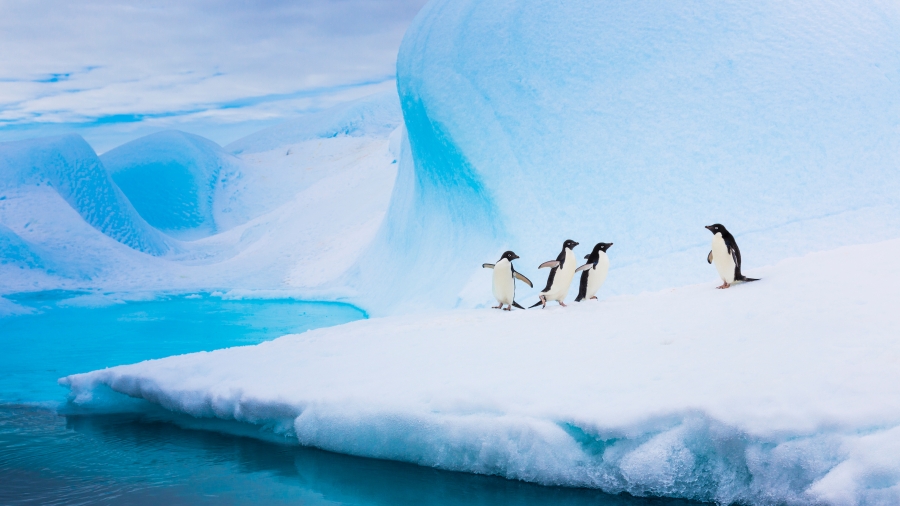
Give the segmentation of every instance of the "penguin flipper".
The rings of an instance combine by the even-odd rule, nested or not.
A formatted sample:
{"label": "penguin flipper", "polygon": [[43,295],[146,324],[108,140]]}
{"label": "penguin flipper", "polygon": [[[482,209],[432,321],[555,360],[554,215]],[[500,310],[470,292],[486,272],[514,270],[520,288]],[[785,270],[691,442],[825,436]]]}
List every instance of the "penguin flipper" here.
{"label": "penguin flipper", "polygon": [[533,285],[531,281],[526,277],[518,272],[514,271],[514,273],[513,273],[515,277],[516,278],[525,283],[530,287],[533,288]]}
{"label": "penguin flipper", "polygon": [[494,264],[486,263],[485,263],[481,266],[484,268],[488,268],[492,269],[496,266]]}
{"label": "penguin flipper", "polygon": [[589,262],[577,268],[575,272],[580,272],[588,269],[594,267],[594,264]]}
{"label": "penguin flipper", "polygon": [[513,306],[520,309],[526,309],[517,303],[518,302],[513,301],[512,303],[512,307]]}
{"label": "penguin flipper", "polygon": [[713,260],[713,253],[714,252],[710,251],[707,257],[707,260],[709,264],[711,264]]}
{"label": "penguin flipper", "polygon": [[539,269],[544,268],[550,267],[551,268],[559,267],[560,263],[557,259],[552,261],[548,261],[543,263],[539,266]]}

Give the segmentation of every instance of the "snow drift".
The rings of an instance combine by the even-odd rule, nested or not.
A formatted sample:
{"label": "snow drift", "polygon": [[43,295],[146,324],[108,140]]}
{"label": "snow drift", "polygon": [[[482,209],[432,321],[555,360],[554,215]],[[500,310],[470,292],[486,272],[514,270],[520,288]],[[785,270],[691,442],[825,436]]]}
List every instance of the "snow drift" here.
{"label": "snow drift", "polygon": [[394,283],[400,307],[471,305],[467,284],[482,262],[494,261],[505,248],[521,255],[521,271],[555,257],[564,239],[573,238],[588,247],[599,241],[615,242],[607,293],[629,293],[694,282],[708,278],[704,261],[709,234],[701,227],[720,221],[736,233],[748,265],[767,265],[787,257],[844,245],[899,236],[900,220],[896,199],[900,185],[900,5],[888,2],[753,2],[696,0],[674,3],[577,0],[560,4],[522,0],[433,0],[424,7],[407,31],[397,60],[398,88],[408,133],[409,157],[402,159],[394,201],[370,266],[363,265],[363,283],[369,290]]}
{"label": "snow drift", "polygon": [[763,280],[721,291],[712,283],[539,310],[503,312],[486,309],[372,319],[285,337],[259,345],[172,357],[70,376],[60,382],[71,388],[73,404],[87,407],[110,400],[105,388],[149,401],[170,410],[204,418],[234,420],[259,425],[261,438],[276,433],[294,441],[338,452],[558,485],[598,487],[610,492],[685,497],[728,504],[735,501],[757,504],[892,504],[900,501],[900,378],[897,348],[900,269],[900,240],[813,254],[750,272]]}

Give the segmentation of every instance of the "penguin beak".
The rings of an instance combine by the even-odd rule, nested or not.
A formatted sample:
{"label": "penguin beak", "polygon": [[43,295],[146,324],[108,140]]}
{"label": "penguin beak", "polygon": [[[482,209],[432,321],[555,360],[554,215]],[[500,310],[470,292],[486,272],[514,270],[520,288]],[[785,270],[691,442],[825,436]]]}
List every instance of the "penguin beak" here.
{"label": "penguin beak", "polygon": [[576,242],[574,242],[574,246],[577,246],[581,243]]}
{"label": "penguin beak", "polygon": [[517,255],[513,254],[512,258],[514,259],[518,259],[521,258]]}
{"label": "penguin beak", "polygon": [[710,226],[706,226],[703,228],[705,228],[712,232],[712,227],[710,224]]}
{"label": "penguin beak", "polygon": [[611,247],[613,247],[611,246],[615,243],[609,243],[607,247],[607,249]]}

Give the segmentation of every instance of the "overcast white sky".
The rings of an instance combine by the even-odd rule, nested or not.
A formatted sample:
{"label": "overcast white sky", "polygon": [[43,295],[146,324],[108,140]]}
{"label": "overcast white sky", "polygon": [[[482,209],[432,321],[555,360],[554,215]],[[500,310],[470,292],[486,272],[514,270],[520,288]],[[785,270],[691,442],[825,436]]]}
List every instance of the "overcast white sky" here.
{"label": "overcast white sky", "polygon": [[395,59],[404,31],[426,0],[273,0],[267,1],[211,0],[151,1],[55,0],[0,0],[0,141],[73,132],[81,133],[100,153],[131,139],[165,128],[176,128],[203,135],[223,144],[287,118],[384,89],[394,88]]}

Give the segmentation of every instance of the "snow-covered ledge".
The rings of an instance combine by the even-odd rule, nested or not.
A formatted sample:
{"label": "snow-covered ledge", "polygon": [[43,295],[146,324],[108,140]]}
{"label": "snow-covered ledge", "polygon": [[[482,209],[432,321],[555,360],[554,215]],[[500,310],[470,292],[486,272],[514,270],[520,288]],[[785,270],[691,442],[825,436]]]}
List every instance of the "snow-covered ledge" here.
{"label": "snow-covered ledge", "polygon": [[285,337],[258,345],[172,357],[65,377],[59,382],[72,390],[72,402],[90,406],[94,389],[101,385],[190,415],[243,421],[282,431],[303,444],[348,454],[400,460],[447,469],[492,474],[546,484],[598,487],[608,491],[760,503],[893,503],[900,498],[900,264],[900,239],[813,254],[746,273],[763,280],[718,291],[711,267],[709,284],[527,311],[464,310],[367,320]]}

